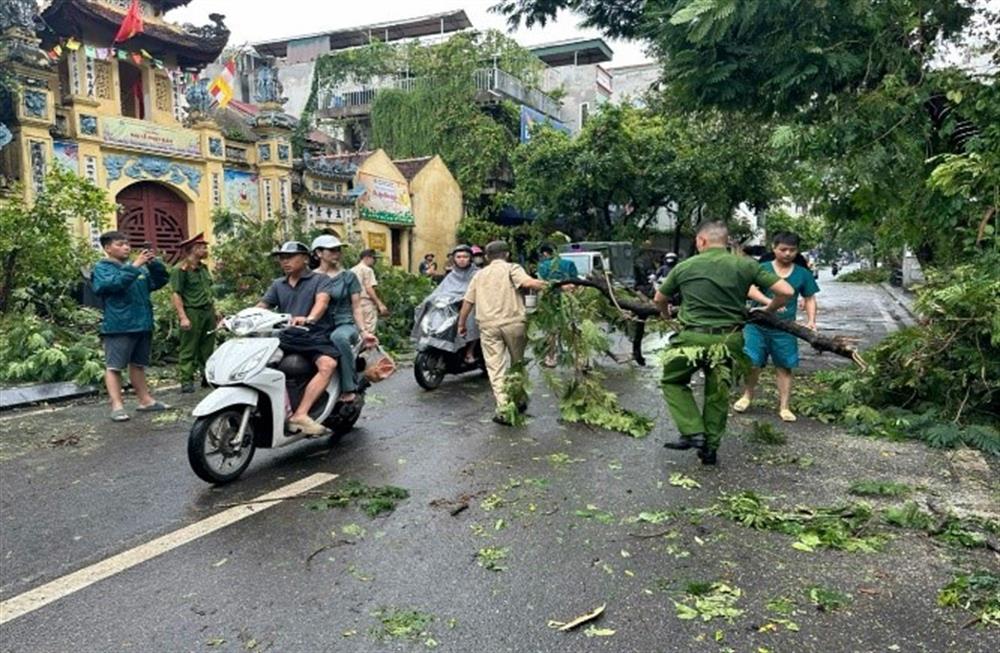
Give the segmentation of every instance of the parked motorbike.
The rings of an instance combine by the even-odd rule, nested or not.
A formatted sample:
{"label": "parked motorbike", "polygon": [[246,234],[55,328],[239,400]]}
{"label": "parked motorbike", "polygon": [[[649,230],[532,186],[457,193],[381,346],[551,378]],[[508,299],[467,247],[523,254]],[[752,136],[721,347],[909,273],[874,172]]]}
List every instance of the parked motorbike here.
{"label": "parked motorbike", "polygon": [[[291,315],[250,307],[223,321],[221,326],[237,336],[222,344],[207,361],[205,372],[207,381],[216,388],[195,407],[193,414],[196,418],[188,438],[188,460],[195,474],[209,483],[224,484],[236,480],[248,467],[257,448],[274,448],[286,446],[303,438],[303,434],[290,432],[286,421],[301,398],[306,386],[315,373],[315,368],[308,358],[298,353],[285,354],[280,347],[279,335],[283,330],[301,328],[290,325]],[[356,400],[348,403],[341,402],[338,374],[333,374],[328,386],[310,411],[310,416],[339,436],[351,430],[360,416],[369,382],[363,375],[366,360],[360,356],[361,343],[354,350],[359,381]]]}
{"label": "parked motorbike", "polygon": [[417,353],[414,363],[414,373],[417,383],[424,389],[429,391],[438,388],[447,374],[461,374],[475,370],[485,371],[485,364],[479,339],[474,339],[474,359],[470,362],[466,360],[466,352],[468,341],[457,333],[459,311],[461,304],[461,298],[457,302],[445,295],[431,299],[414,329]]}

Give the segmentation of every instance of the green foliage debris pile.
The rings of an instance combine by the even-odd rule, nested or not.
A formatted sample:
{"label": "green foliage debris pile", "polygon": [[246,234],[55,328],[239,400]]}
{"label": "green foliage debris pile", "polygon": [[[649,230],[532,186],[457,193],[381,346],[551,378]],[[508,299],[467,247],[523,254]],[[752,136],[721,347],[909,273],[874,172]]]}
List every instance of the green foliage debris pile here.
{"label": "green foliage debris pile", "polygon": [[968,625],[977,622],[984,626],[1000,627],[1000,576],[985,570],[957,573],[951,581],[938,592],[938,604],[945,607],[953,607],[963,609],[973,614],[973,620]]}
{"label": "green foliage debris pile", "polygon": [[389,485],[378,487],[369,486],[355,480],[350,480],[345,482],[341,488],[325,497],[319,502],[314,503],[310,507],[316,510],[356,505],[370,517],[393,512],[400,501],[407,499],[411,495],[405,489]]}
{"label": "green foliage debris pile", "polygon": [[774,531],[794,536],[798,538],[792,546],[800,550],[811,551],[817,548],[872,552],[880,548],[884,540],[882,536],[872,531],[872,508],[866,504],[854,503],[842,506],[817,508],[801,507],[791,511],[774,510],[757,493],[747,491],[734,494],[723,494],[709,512],[733,520],[753,529]]}
{"label": "green foliage debris pile", "polygon": [[593,368],[591,361],[608,350],[609,344],[605,331],[597,323],[606,300],[597,290],[586,288],[579,288],[571,292],[558,290],[544,293],[538,303],[538,309],[529,318],[529,334],[536,359],[543,359],[551,351],[555,352],[557,363],[570,370],[569,378],[561,377],[554,373],[546,373],[546,379],[559,395],[560,417],[569,422],[582,423],[624,433],[636,437],[645,437],[654,425],[650,418],[625,409],[619,405],[617,395],[605,389],[603,375]]}
{"label": "green foliage debris pile", "polygon": [[885,267],[877,268],[864,268],[850,271],[842,274],[837,277],[837,281],[849,283],[866,283],[870,284],[885,283],[889,281],[891,273],[889,269]]}
{"label": "green foliage debris pile", "polygon": [[900,440],[919,439],[936,448],[950,448],[964,444],[1000,457],[1000,433],[995,426],[1000,420],[1000,255],[986,253],[945,273],[928,271],[928,284],[919,291],[915,306],[922,318],[921,324],[892,334],[864,355],[870,366],[866,371],[831,371],[815,374],[813,386],[802,387],[798,406],[802,412],[822,421],[846,423],[855,434]]}

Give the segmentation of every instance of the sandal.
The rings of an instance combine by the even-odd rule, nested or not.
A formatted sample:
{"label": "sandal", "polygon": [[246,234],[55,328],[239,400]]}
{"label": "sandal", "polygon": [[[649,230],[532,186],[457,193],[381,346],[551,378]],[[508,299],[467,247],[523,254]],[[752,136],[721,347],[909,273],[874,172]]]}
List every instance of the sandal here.
{"label": "sandal", "polygon": [[123,407],[119,409],[115,409],[111,411],[110,416],[111,421],[118,422],[122,422],[127,421],[131,418],[127,413]]}
{"label": "sandal", "polygon": [[170,406],[159,401],[154,401],[154,403],[146,406],[139,405],[136,409],[137,412],[157,412],[169,410]]}

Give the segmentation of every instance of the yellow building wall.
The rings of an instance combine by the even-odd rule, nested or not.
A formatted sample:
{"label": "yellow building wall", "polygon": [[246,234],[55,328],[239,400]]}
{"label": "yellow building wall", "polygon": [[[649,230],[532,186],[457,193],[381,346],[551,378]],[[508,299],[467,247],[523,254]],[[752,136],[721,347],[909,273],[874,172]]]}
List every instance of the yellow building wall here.
{"label": "yellow building wall", "polygon": [[410,183],[410,191],[415,224],[413,231],[413,256],[410,271],[417,272],[419,264],[426,253],[434,253],[439,266],[439,271],[443,272],[444,262],[448,253],[456,244],[456,233],[463,214],[463,200],[461,188],[440,156],[435,156],[420,170]]}
{"label": "yellow building wall", "polygon": [[[356,228],[365,247],[371,247],[383,251],[387,262],[391,262],[393,258],[391,230],[394,228],[402,231],[399,241],[401,249],[399,253],[400,266],[409,271],[411,264],[411,227],[403,225],[389,225],[362,219],[356,210]],[[406,185],[408,181],[395,165],[389,156],[381,149],[377,149],[358,167],[358,173],[366,173]],[[381,242],[385,242],[385,249],[381,250],[377,245]]]}

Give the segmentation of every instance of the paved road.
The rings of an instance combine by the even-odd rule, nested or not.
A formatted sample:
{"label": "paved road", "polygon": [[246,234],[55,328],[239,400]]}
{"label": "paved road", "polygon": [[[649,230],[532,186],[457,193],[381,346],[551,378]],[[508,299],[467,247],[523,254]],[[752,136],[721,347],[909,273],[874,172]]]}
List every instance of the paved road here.
{"label": "paved road", "polygon": [[[334,490],[347,479],[406,488],[411,494],[391,515],[370,519],[354,507],[312,510],[315,495],[289,499],[0,625],[0,651],[35,653],[71,651],[362,651],[411,650],[436,644],[449,651],[708,651],[769,649],[774,651],[995,650],[996,636],[958,627],[967,616],[937,608],[933,591],[949,579],[951,560],[922,539],[907,538],[878,556],[830,552],[807,556],[788,548],[788,537],[747,530],[715,517],[676,517],[661,525],[633,523],[638,512],[708,507],[719,492],[750,488],[796,503],[835,502],[851,478],[879,472],[905,476],[944,493],[958,480],[944,477],[952,460],[918,445],[880,443],[840,436],[827,427],[803,422],[790,434],[789,459],[818,461],[809,466],[776,462],[740,437],[727,440],[719,469],[703,469],[691,455],[663,450],[662,441],[676,436],[657,393],[655,369],[608,368],[609,385],[621,392],[624,404],[657,418],[655,434],[643,440],[558,422],[550,392],[537,380],[531,423],[521,431],[487,422],[492,400],[482,378],[453,379],[431,394],[418,389],[408,368],[374,389],[359,428],[338,442],[306,442],[279,451],[261,451],[242,480],[224,488],[207,487],[188,470],[185,449],[192,398],[166,395],[179,409],[154,421],[144,416],[122,426],[107,423],[103,404],[88,402],[54,411],[0,414],[0,600],[7,602],[43,585],[211,517],[260,495],[322,473],[340,475],[317,490]],[[875,342],[896,324],[888,298],[878,287],[825,285],[820,326]],[[742,589],[744,614],[734,621],[680,621],[673,603],[692,580],[722,580]],[[384,608],[414,609],[436,617],[416,643],[378,637],[376,612]],[[810,607],[802,589],[812,582],[831,585],[857,596],[848,610],[826,614]],[[608,608],[596,625],[616,632],[609,636],[561,633],[546,627],[549,620],[567,621],[604,603]],[[782,595],[794,597],[799,631],[768,627],[767,601]],[[477,565],[476,552],[489,547],[507,552],[500,572]],[[700,481],[702,488],[690,490],[666,482],[677,471]],[[834,361],[807,356],[809,368]]]}

